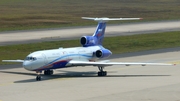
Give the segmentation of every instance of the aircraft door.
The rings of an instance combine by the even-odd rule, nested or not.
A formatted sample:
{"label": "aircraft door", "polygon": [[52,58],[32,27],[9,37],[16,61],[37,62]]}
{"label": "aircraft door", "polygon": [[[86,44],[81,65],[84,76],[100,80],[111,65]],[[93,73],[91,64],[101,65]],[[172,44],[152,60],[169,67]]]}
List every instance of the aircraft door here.
{"label": "aircraft door", "polygon": [[42,53],[44,65],[45,64],[49,63],[48,62],[46,55]]}

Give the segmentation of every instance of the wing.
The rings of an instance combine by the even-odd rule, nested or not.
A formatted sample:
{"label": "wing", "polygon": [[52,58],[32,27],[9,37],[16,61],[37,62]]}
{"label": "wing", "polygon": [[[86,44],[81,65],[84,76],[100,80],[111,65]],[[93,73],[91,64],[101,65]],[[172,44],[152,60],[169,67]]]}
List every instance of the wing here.
{"label": "wing", "polygon": [[21,63],[25,61],[23,60],[2,60],[2,62],[21,62]]}
{"label": "wing", "polygon": [[71,60],[71,62],[70,60],[68,64],[70,65],[77,66],[91,66],[89,65],[96,66],[106,66],[119,65],[123,65],[127,66],[134,65],[140,65],[144,66],[149,65],[163,65],[161,66],[170,65],[176,65],[174,64],[159,63],[145,63],[131,62],[113,62],[105,61],[95,62],[83,61],[79,61]]}

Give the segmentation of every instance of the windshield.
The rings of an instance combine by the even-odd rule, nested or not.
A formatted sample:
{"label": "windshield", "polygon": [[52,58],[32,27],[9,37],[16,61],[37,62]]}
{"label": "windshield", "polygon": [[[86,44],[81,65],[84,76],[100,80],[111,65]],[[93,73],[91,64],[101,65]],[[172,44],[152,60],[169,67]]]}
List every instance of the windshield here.
{"label": "windshield", "polygon": [[29,61],[33,61],[38,60],[34,57],[26,57],[25,61],[26,60]]}

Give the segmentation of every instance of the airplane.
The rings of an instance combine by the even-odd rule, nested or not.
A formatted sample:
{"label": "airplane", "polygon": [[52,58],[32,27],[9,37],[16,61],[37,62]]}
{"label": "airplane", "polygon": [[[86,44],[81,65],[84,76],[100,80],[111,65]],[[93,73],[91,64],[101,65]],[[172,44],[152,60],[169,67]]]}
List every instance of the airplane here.
{"label": "airplane", "polygon": [[48,50],[42,50],[34,52],[30,54],[23,60],[1,60],[4,62],[21,62],[23,66],[26,70],[32,71],[36,71],[37,75],[36,77],[36,81],[40,81],[41,79],[41,75],[42,71],[44,71],[44,75],[52,75],[53,73],[53,69],[58,69],[70,67],[81,66],[97,66],[99,70],[97,74],[98,74],[98,76],[107,76],[107,72],[103,70],[105,67],[115,65],[123,65],[127,66],[132,65],[140,65],[144,66],[149,65],[172,65],[174,64],[158,63],[148,63],[128,62],[111,62],[108,60],[99,61],[97,60],[107,58],[112,55],[112,52],[104,47],[103,46],[103,42],[105,31],[106,26],[106,22],[116,20],[139,20],[143,18],[105,18],[107,17],[102,18],[82,17],[82,19],[93,20],[97,22],[98,22],[97,28],[92,36],[83,36],[80,38],[80,42],[82,46],[82,47],[63,48]]}

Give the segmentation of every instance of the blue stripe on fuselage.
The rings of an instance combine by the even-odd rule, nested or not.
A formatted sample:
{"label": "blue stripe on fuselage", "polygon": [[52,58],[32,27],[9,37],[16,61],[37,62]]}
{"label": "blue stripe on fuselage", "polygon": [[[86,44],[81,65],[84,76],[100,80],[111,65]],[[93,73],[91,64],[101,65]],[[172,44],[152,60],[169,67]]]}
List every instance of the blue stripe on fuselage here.
{"label": "blue stripe on fuselage", "polygon": [[51,62],[50,62],[47,64],[39,68],[34,70],[34,71],[41,70],[53,69],[62,68],[66,66],[66,65],[70,60],[71,59],[63,60],[63,58],[66,58],[72,56],[81,56],[91,58],[93,57],[85,54],[72,54],[70,55],[65,55],[60,57],[56,59]]}

